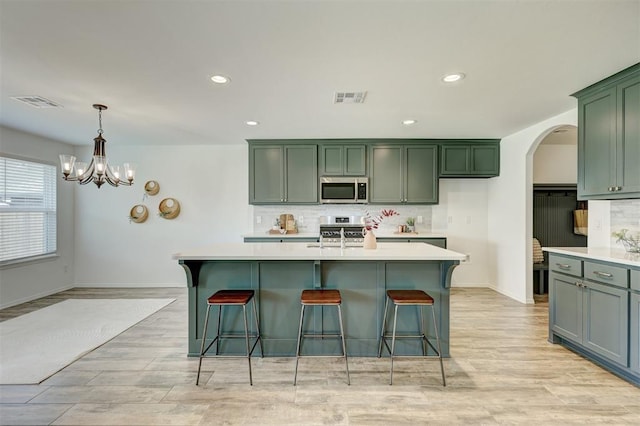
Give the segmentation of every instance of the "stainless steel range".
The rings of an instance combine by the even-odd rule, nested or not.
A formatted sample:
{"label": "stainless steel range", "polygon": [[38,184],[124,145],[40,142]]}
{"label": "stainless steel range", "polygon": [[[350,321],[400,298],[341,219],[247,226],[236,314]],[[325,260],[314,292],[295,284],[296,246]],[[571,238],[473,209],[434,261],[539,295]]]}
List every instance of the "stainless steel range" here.
{"label": "stainless steel range", "polygon": [[360,216],[322,216],[320,223],[320,238],[324,245],[337,247],[341,246],[342,234],[344,235],[345,246],[362,246],[364,241],[363,230],[363,226]]}

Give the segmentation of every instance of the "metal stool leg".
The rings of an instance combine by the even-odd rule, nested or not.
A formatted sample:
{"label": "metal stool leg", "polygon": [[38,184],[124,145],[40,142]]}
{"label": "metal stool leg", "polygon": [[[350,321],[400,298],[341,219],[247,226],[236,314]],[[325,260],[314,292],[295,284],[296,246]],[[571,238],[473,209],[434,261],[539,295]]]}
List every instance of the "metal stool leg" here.
{"label": "metal stool leg", "polygon": [[441,368],[441,373],[443,382],[443,386],[446,386],[446,382],[443,364],[441,347],[438,332],[438,328],[436,320],[435,311],[435,306],[431,305],[432,314],[435,332],[436,338],[436,343],[438,351],[438,355]]}
{"label": "metal stool leg", "polygon": [[262,341],[260,333],[260,329],[258,316],[255,297],[253,299],[253,309],[255,321],[256,329],[256,339],[258,339],[260,345],[261,357],[264,358],[263,342]]}
{"label": "metal stool leg", "polygon": [[199,383],[199,379],[201,370],[201,366],[204,353],[205,349],[205,344],[207,329],[208,322],[211,305],[209,305],[208,304],[206,313],[205,318],[204,328],[202,338],[200,355],[197,375],[196,384],[197,386]]}
{"label": "metal stool leg", "polygon": [[342,344],[343,353],[345,361],[346,370],[347,378],[347,384],[350,385],[350,377],[348,365],[346,346],[342,315],[341,309],[341,305],[337,305],[339,317],[339,321],[340,329]]}
{"label": "metal stool leg", "polygon": [[297,342],[296,357],[295,373],[294,377],[294,381],[293,385],[296,386],[297,378],[297,374],[300,355],[301,343],[302,332],[303,324],[304,313],[305,309],[305,305],[301,305],[301,312],[299,326],[299,330]]}
{"label": "metal stool leg", "polygon": [[379,349],[378,354],[378,358],[380,358],[385,337],[385,332],[387,313],[389,301],[389,297],[385,297],[385,304],[383,314],[383,319],[381,332],[380,337]]}
{"label": "metal stool leg", "polygon": [[391,365],[390,374],[390,385],[392,385],[393,377],[393,365],[395,349],[396,332],[397,318],[398,310],[398,306],[396,303],[395,308],[392,336],[392,342],[390,354]]}
{"label": "metal stool leg", "polygon": [[249,372],[250,385],[252,385],[252,379],[251,356],[251,352],[249,340],[249,332],[247,316],[246,309],[246,305],[242,305],[243,311],[244,322],[245,332],[245,337],[247,357]]}
{"label": "metal stool leg", "polygon": [[[222,305],[218,305],[218,317],[217,328],[217,332],[216,336],[219,336],[220,336],[221,324],[222,315],[221,317],[222,307]],[[219,345],[220,341],[219,337],[218,337],[216,341],[216,355],[219,355]]]}
{"label": "metal stool leg", "polygon": [[427,356],[427,329],[424,316],[424,305],[416,305],[419,312],[419,318],[420,322],[419,327],[419,332],[421,335],[421,340],[423,352],[423,356]]}

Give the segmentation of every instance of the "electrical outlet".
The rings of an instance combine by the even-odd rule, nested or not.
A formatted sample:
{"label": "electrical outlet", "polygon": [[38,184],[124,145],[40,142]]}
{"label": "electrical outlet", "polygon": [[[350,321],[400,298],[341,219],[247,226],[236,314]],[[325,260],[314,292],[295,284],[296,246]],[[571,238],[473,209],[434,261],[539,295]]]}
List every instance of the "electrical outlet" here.
{"label": "electrical outlet", "polygon": [[417,216],[416,221],[418,224],[422,224],[423,222],[423,216]]}
{"label": "electrical outlet", "polygon": [[257,224],[261,224],[262,222],[262,217],[260,216],[256,216],[256,222]]}
{"label": "electrical outlet", "polygon": [[299,224],[303,224],[304,222],[304,218],[303,216],[299,216],[298,221]]}

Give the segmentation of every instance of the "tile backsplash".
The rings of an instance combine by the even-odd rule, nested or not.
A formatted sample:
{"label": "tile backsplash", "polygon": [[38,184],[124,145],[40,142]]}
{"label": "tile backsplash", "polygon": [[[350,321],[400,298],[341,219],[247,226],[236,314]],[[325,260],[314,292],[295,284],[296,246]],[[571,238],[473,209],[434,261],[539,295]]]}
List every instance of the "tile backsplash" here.
{"label": "tile backsplash", "polygon": [[[629,229],[632,233],[640,232],[640,199],[635,199],[631,200],[619,200],[610,202],[610,231],[615,232],[624,228]],[[616,239],[612,237],[611,242],[611,247],[622,247],[621,243],[615,243]]]}
{"label": "tile backsplash", "polygon": [[[385,232],[393,232],[399,224],[405,224],[408,217],[415,217],[422,216],[422,223],[416,223],[416,230],[426,232],[431,230],[432,218],[431,206],[384,206],[378,205],[374,206],[346,205],[294,205],[290,206],[254,206],[253,213],[253,233],[267,232],[282,213],[292,214],[297,222],[299,233],[319,233],[320,216],[365,216],[367,211],[374,215],[379,214],[380,210],[392,208],[398,212],[400,216],[395,216],[384,219],[379,229]],[[260,223],[257,222],[260,217]]]}

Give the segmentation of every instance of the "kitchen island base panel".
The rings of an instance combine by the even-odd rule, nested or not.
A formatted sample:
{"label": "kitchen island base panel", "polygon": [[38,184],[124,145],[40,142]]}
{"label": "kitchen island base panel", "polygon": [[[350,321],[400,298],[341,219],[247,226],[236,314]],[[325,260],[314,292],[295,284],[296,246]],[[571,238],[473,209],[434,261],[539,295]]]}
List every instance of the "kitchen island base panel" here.
{"label": "kitchen island base panel", "polygon": [[[300,292],[304,289],[335,289],[341,291],[348,356],[377,356],[386,289],[418,289],[426,291],[433,297],[443,356],[449,357],[449,290],[452,271],[460,262],[456,260],[394,261],[321,260],[267,261],[190,260],[178,259],[186,272],[189,288],[189,356],[199,356],[208,296],[221,289],[252,289],[256,291],[264,356],[295,356],[300,303]],[[316,306],[309,310],[307,322],[316,330],[324,330],[328,333],[339,329],[339,325],[330,307]],[[341,355],[341,344],[324,342],[321,346],[309,341],[305,349],[309,353]],[[397,343],[396,354],[401,355],[417,355],[422,353],[422,345],[418,342],[403,341]],[[418,332],[418,324],[409,312],[399,312],[398,327],[409,332]],[[240,332],[244,328],[242,314],[225,316],[223,328]],[[241,354],[244,350],[240,342],[227,342],[224,350]],[[428,336],[435,339],[433,325],[429,324]],[[255,321],[249,312],[249,324]],[[209,332],[207,338],[214,338]]]}

